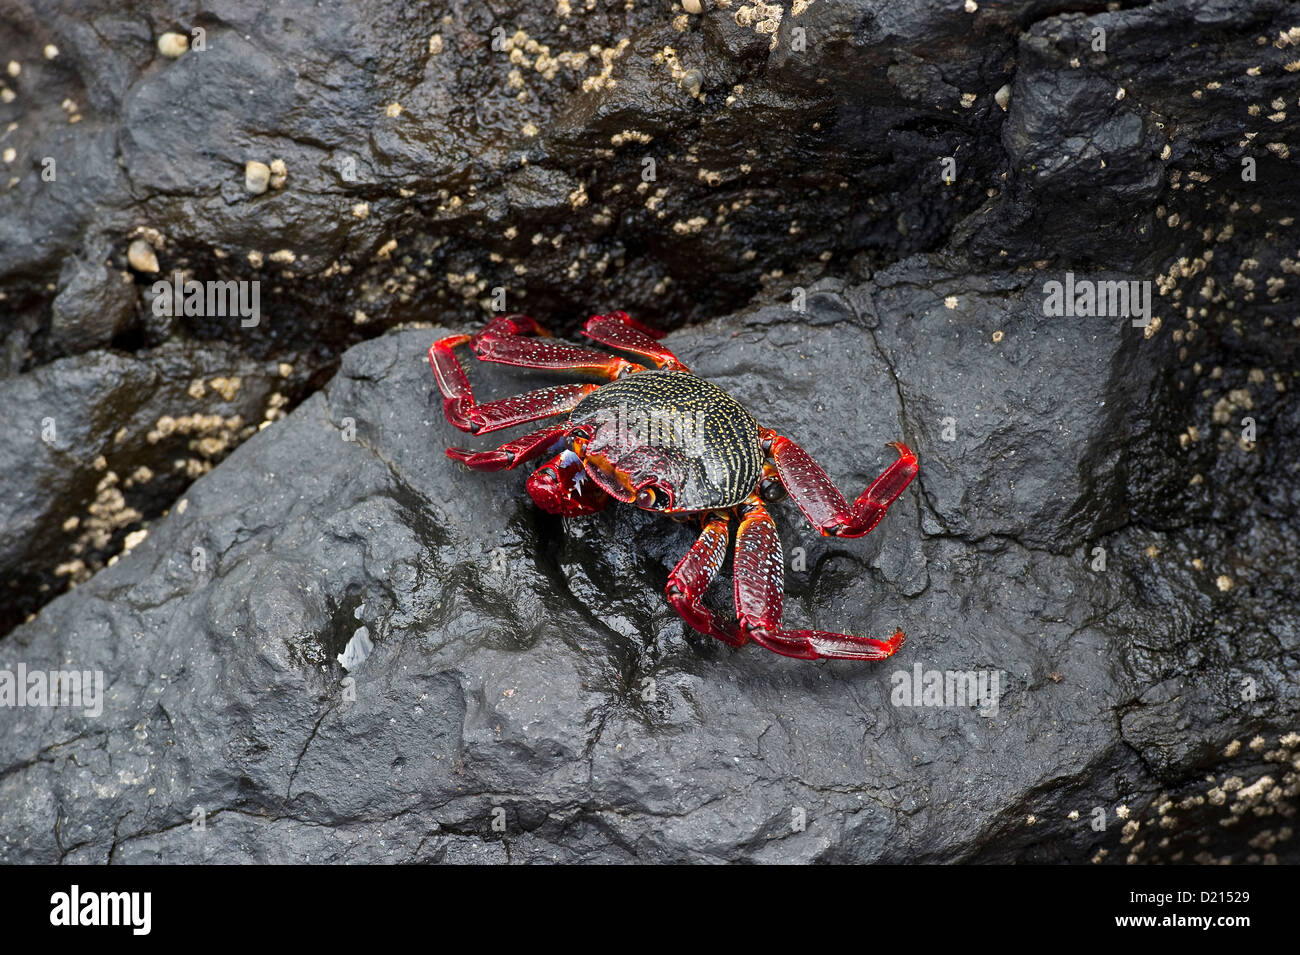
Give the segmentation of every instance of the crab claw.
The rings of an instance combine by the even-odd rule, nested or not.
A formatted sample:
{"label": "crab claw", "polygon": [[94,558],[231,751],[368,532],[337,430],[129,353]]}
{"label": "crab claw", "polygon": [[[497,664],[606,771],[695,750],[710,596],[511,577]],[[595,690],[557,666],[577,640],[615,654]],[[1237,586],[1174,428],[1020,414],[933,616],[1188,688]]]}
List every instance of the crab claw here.
{"label": "crab claw", "polygon": [[528,492],[537,505],[546,512],[560,516],[569,517],[593,513],[604,508],[609,497],[587,474],[579,457],[572,451],[567,449],[539,467],[529,478],[526,485]]}

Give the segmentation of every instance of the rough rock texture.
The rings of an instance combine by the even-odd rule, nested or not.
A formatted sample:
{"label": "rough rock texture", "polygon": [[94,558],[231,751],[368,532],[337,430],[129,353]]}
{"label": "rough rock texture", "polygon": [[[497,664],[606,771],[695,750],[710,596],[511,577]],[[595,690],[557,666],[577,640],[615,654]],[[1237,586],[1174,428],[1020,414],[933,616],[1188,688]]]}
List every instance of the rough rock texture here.
{"label": "rough rock texture", "polygon": [[[728,310],[758,289],[763,274],[868,252],[879,263],[943,245],[959,222],[958,243],[988,262],[1051,259],[1116,265],[1166,259],[1179,244],[1155,209],[1164,200],[1190,226],[1194,196],[1177,194],[1172,176],[1208,175],[1217,194],[1240,186],[1241,158],[1256,158],[1262,216],[1295,207],[1299,193],[1285,146],[1295,138],[1293,13],[1285,0],[1176,0],[1088,16],[1034,0],[986,5],[973,14],[920,2],[824,2],[755,23],[738,2],[689,18],[652,5],[601,3],[566,16],[541,4],[516,13],[493,5],[352,1],[323,18],[310,0],[287,0],[270,9],[222,0],[180,17],[169,3],[8,1],[2,13],[20,75],[5,79],[11,183],[0,195],[5,230],[0,269],[17,317],[10,348],[19,368],[68,348],[47,319],[48,303],[79,280],[64,260],[83,249],[121,269],[130,237],[145,229],[164,269],[187,268],[204,277],[261,277],[277,286],[278,317],[260,336],[339,345],[360,333],[341,318],[362,309],[372,325],[423,317],[433,301],[467,319],[496,286],[537,312],[577,314],[604,300],[670,324]],[[156,53],[152,29],[202,30],[203,47],[172,61]],[[244,164],[284,160],[287,180],[259,196],[244,191]],[[228,326],[210,320],[191,322],[205,336],[231,337]],[[140,334],[173,335],[144,315]]]}
{"label": "rough rock texture", "polygon": [[[1299,15],[1287,0],[1174,0],[1134,5],[846,0],[767,4],[705,0],[699,17],[663,5],[374,2],[275,4],[0,0],[0,407],[7,441],[0,447],[0,634],[0,667],[102,669],[110,686],[102,717],[31,707],[0,712],[0,859],[68,861],[542,859],[1300,861],[1292,831],[1299,773],[1300,326]],[[884,441],[903,436],[921,454],[922,477],[866,541],[826,542],[782,508],[792,618],[872,634],[902,625],[911,641],[885,666],[806,665],[720,645],[682,628],[661,590],[691,531],[623,509],[566,524],[535,512],[517,475],[468,475],[439,453],[456,435],[441,419],[422,351],[439,329],[470,328],[501,306],[567,332],[593,311],[620,307],[667,329],[684,358],[806,446],[853,492],[888,462]],[[1045,283],[1067,276],[1152,283],[1153,320],[1044,316]],[[187,279],[260,281],[263,321],[158,314],[153,284],[179,270]],[[895,672],[1000,672],[998,709],[891,705]],[[267,192],[245,190],[245,163],[279,161]],[[154,45],[166,29],[192,35],[191,51],[169,60]],[[494,394],[527,386],[528,376],[482,375]],[[133,240],[153,251],[159,274],[127,261]]]}
{"label": "rough rock texture", "polygon": [[163,512],[184,487],[256,430],[259,423],[282,416],[283,395],[294,384],[292,366],[254,360],[225,345],[171,343],[133,355],[100,351],[58,360],[25,375],[0,379],[0,404],[6,416],[6,440],[0,447],[0,520],[6,531],[0,542],[0,573],[6,585],[0,604],[0,629],[8,630],[69,582],[80,582],[122,550],[127,535],[143,533],[143,517]]}
{"label": "rough rock texture", "polygon": [[[834,542],[815,536],[787,504],[779,517],[788,555],[803,547],[806,570],[790,570],[789,617],[870,634],[902,624],[911,636],[901,655],[880,666],[799,664],[751,647],[735,651],[683,628],[661,595],[668,571],[692,539],[688,528],[624,508],[565,522],[533,509],[518,474],[469,474],[439,453],[450,438],[422,353],[437,329],[394,333],[347,352],[337,379],[199,480],[131,555],[53,603],[0,647],[32,668],[103,668],[109,681],[103,717],[25,708],[3,743],[0,819],[3,858],[74,861],[288,860],[1086,860],[1107,849],[1110,858],[1294,857],[1294,839],[1273,844],[1295,810],[1299,755],[1294,560],[1233,567],[1240,588],[1261,591],[1251,602],[1214,590],[1220,555],[1200,551],[1198,536],[1128,527],[1124,501],[1134,445],[1113,442],[1115,416],[1128,420],[1130,437],[1152,426],[1171,345],[1103,319],[1083,329],[1041,316],[1038,294],[907,263],[860,287],[817,286],[804,316],[773,306],[673,334],[667,341],[696,370],[735,392],[766,424],[798,436],[846,487],[860,487],[889,459],[884,440],[905,435],[925,463],[918,484],[864,542]],[[991,716],[970,707],[892,706],[894,675],[913,669],[1000,671],[1001,700]],[[965,382],[907,372],[926,341],[949,342],[964,334]],[[374,650],[346,672],[337,658],[362,628]],[[1045,494],[1036,477],[1065,459],[1079,470]],[[957,440],[947,443],[930,423],[956,400]],[[1255,601],[1271,601],[1288,615],[1269,626],[1250,618]],[[1298,553],[1294,526],[1271,539],[1288,556]],[[1091,569],[1094,542],[1111,552],[1105,573]],[[1236,699],[1243,677],[1257,681],[1257,702]],[[1108,813],[1105,833],[1090,829],[1094,806]],[[1195,552],[1211,564],[1198,574],[1186,562]],[[196,546],[208,556],[202,573],[191,569]],[[1265,746],[1224,754],[1258,735]],[[929,284],[958,297],[949,310]]]}
{"label": "rough rock texture", "polygon": [[[861,276],[910,254],[944,249],[967,260],[958,270],[982,275],[1009,267],[1123,269],[1160,282],[1177,308],[1199,307],[1198,292],[1225,311],[1241,305],[1290,323],[1296,306],[1293,210],[1300,208],[1293,64],[1300,48],[1292,6],[1282,0],[1171,0],[1128,9],[1072,11],[1034,0],[949,9],[926,2],[707,3],[701,16],[623,2],[530,6],[350,1],[323,18],[312,1],[286,0],[269,9],[223,0],[186,12],[156,0],[7,0],[0,8],[11,64],[0,78],[6,181],[0,191],[0,375],[22,373],[68,355],[109,347],[135,352],[197,339],[221,339],[252,360],[290,361],[299,375],[283,392],[290,407],[331,375],[343,348],[405,320],[471,325],[502,304],[548,317],[563,332],[594,310],[620,306],[664,328],[736,310],[757,294],[777,300],[823,276]],[[260,281],[265,320],[251,329],[220,315],[159,316],[152,284],[178,270],[197,281]],[[261,195],[244,189],[247,162],[284,165]],[[191,50],[174,60],[157,52],[156,37],[169,29],[191,36]],[[134,240],[149,244],[161,273],[130,268],[126,251]],[[60,553],[36,571],[52,595]],[[59,524],[76,514],[74,502],[46,517]]]}
{"label": "rough rock texture", "polygon": [[[130,236],[146,228],[163,267],[279,282],[277,323],[264,334],[337,345],[359,334],[343,317],[362,309],[372,324],[423,316],[432,302],[468,318],[497,286],[537,311],[581,311],[597,300],[616,302],[655,319],[716,315],[754,293],[763,272],[870,249],[886,257],[933,246],[997,176],[999,112],[990,98],[1009,71],[1015,10],[974,19],[912,8],[882,31],[883,8],[822,2],[783,17],[775,36],[720,6],[692,19],[653,5],[602,3],[566,15],[541,5],[350,3],[324,17],[310,0],[259,6],[220,1],[179,19],[169,4],[21,2],[9,9],[22,71],[0,119],[15,119],[16,183],[0,197],[13,239],[0,248],[0,273],[23,303],[19,355],[30,345],[35,360],[55,350],[40,316],[63,259],[81,246],[106,247],[120,265]],[[955,186],[943,187],[938,168],[918,170],[915,155],[950,156],[964,140],[985,142]],[[203,47],[171,61],[154,50],[150,26],[203,32]],[[257,196],[243,190],[245,162],[283,160],[286,184]],[[978,110],[960,105],[962,89],[984,93]],[[41,178],[45,156],[65,172],[51,183]],[[218,323],[196,322],[203,335],[229,335]],[[61,50],[53,61],[40,53],[49,40]],[[169,335],[144,317],[144,335]]]}

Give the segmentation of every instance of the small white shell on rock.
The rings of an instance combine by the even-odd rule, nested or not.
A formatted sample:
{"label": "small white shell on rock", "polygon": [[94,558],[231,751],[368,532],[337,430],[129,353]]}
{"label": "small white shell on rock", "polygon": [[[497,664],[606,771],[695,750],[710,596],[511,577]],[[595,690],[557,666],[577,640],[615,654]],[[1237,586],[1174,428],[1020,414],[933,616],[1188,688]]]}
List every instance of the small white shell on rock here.
{"label": "small white shell on rock", "polygon": [[130,267],[138,272],[155,273],[159,272],[159,265],[156,254],[151,244],[145,238],[136,238],[129,244],[127,256]]}
{"label": "small white shell on rock", "polygon": [[696,15],[702,13],[702,5],[701,0],[682,0],[682,7],[685,12],[689,14]]}
{"label": "small white shell on rock", "polygon": [[189,40],[186,35],[175,32],[166,32],[159,36],[157,42],[157,48],[160,54],[173,59],[178,58],[187,52],[189,48]]}
{"label": "small white shell on rock", "polygon": [[374,647],[367,627],[363,625],[356,630],[342,653],[338,654],[337,658],[342,667],[350,672],[356,671],[371,653]]}
{"label": "small white shell on rock", "polygon": [[270,167],[264,163],[253,160],[246,162],[245,171],[245,188],[250,194],[257,195],[265,193],[268,189],[271,173]]}

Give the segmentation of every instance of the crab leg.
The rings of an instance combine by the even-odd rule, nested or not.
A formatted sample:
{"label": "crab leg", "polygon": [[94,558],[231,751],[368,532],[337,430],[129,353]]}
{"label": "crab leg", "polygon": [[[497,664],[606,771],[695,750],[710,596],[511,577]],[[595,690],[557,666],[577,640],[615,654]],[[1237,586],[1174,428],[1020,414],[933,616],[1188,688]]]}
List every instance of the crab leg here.
{"label": "crab leg", "polygon": [[495,317],[479,332],[472,335],[476,342],[486,337],[505,335],[534,335],[547,338],[552,337],[550,333],[535,320],[529,316],[519,313],[514,313]]}
{"label": "crab leg", "polygon": [[779,654],[802,659],[828,658],[862,660],[880,660],[891,656],[905,641],[901,630],[885,641],[839,633],[814,630],[786,630],[781,627],[784,591],[782,550],[775,526],[756,493],[741,506],[743,514],[737,535],[733,570],[736,606],[742,635]]}
{"label": "crab leg", "polygon": [[429,362],[443,398],[444,413],[449,422],[462,430],[471,430],[467,413],[475,404],[469,380],[454,353],[454,348],[472,340],[472,335],[460,334],[437,340],[428,351]]}
{"label": "crab leg", "polygon": [[565,437],[567,426],[561,425],[544,428],[506,443],[494,450],[478,452],[453,447],[445,449],[447,457],[460,461],[472,469],[482,471],[495,471],[512,469],[543,454]]}
{"label": "crab leg", "polygon": [[550,340],[536,340],[513,335],[497,337],[485,337],[471,346],[480,360],[521,367],[549,370],[569,370],[600,375],[612,380],[626,373],[645,370],[643,366],[597,350]]}
{"label": "crab leg", "polygon": [[429,361],[444,399],[444,410],[449,422],[463,430],[470,430],[467,413],[475,404],[471,387],[463,368],[453,352],[456,347],[467,342],[475,346],[484,336],[534,334],[544,336],[549,334],[531,318],[521,315],[495,317],[480,333],[448,336],[434,343],[428,351]]}
{"label": "crab leg", "polygon": [[675,567],[669,576],[666,591],[668,600],[687,624],[696,630],[715,637],[733,646],[742,646],[748,639],[734,622],[720,620],[714,612],[702,604],[701,599],[709,584],[718,572],[725,558],[729,543],[730,515],[715,514],[706,519],[702,533],[691,548]]}
{"label": "crab leg", "polygon": [[902,493],[918,472],[917,459],[910,449],[897,441],[889,444],[899,452],[899,457],[856,500],[851,507],[826,473],[806,451],[793,442],[767,429],[762,429],[761,436],[786,490],[807,519],[820,533],[827,536],[860,537],[870,532],[884,516],[890,504]]}
{"label": "crab leg", "polygon": [[584,397],[597,389],[598,385],[589,383],[558,385],[473,406],[462,410],[467,426],[461,429],[474,434],[482,434],[572,411]]}
{"label": "crab leg", "polygon": [[495,318],[483,331],[470,338],[471,347],[480,360],[531,368],[557,370],[572,370],[597,374],[613,379],[627,372],[645,370],[642,366],[604,352],[552,340],[540,341],[523,336],[536,335],[551,338],[533,319],[521,314]]}
{"label": "crab leg", "polygon": [[[478,433],[484,429],[474,423],[472,413],[477,406],[469,380],[453,350],[460,345],[468,343],[481,360],[537,369],[570,370],[599,374],[612,380],[628,372],[644,370],[643,366],[606,353],[554,341],[538,341],[524,336],[539,336],[549,340],[549,334],[531,318],[522,314],[496,317],[481,331],[473,335],[461,334],[446,337],[434,343],[428,351],[429,361],[444,400],[444,412],[449,422],[462,430]],[[509,422],[518,424],[570,409],[562,408]]]}
{"label": "crab leg", "polygon": [[633,319],[624,312],[618,311],[604,315],[591,316],[585,324],[583,332],[586,336],[602,344],[646,358],[659,369],[687,372],[686,366],[668,349],[658,344],[657,339],[662,338],[662,333],[653,330]]}

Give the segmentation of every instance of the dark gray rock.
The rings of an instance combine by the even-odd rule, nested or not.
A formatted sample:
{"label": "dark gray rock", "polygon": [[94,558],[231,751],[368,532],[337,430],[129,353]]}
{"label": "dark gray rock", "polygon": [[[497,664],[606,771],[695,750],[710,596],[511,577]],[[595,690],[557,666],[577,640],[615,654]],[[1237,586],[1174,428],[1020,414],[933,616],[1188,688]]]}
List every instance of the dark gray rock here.
{"label": "dark gray rock", "polygon": [[8,630],[66,587],[84,580],[122,550],[127,535],[139,531],[174,502],[181,490],[254,432],[261,421],[281,415],[281,401],[270,396],[292,388],[295,380],[282,377],[278,363],[256,362],[223,343],[168,345],[134,356],[98,350],[50,363],[28,374],[0,379],[0,408],[4,409],[6,438],[0,449],[0,527],[0,573],[5,581],[0,629]]}
{"label": "dark gray rock", "polygon": [[[662,860],[1295,861],[1300,532],[1296,211],[1300,206],[1295,7],[1284,0],[1174,0],[1088,12],[1036,0],[963,7],[912,0],[820,0],[760,25],[742,3],[679,19],[667,6],[615,4],[576,12],[365,0],[261,6],[218,0],[193,13],[153,0],[19,0],[0,9],[0,27],[20,74],[0,77],[6,177],[0,192],[1,635],[74,582],[83,583],[0,642],[0,664],[102,669],[111,683],[101,718],[22,707],[0,745],[0,858],[30,860]],[[565,524],[535,512],[517,475],[467,475],[438,453],[449,440],[422,357],[432,329],[352,345],[408,321],[475,326],[498,291],[563,333],[594,311],[620,307],[666,329],[686,359],[811,450],[846,490],[857,491],[890,460],[884,441],[903,436],[921,453],[922,477],[868,540],[830,543],[782,509],[792,618],[872,634],[900,624],[911,642],[886,666],[800,665],[748,648],[737,653],[682,628],[661,596],[691,531],[622,509]],[[146,230],[166,277],[261,281],[263,322],[250,330],[224,316],[157,316],[144,273],[121,285],[129,239]],[[1043,314],[1044,284],[1066,274],[1147,282],[1157,291],[1151,325]],[[912,666],[1002,674],[999,712],[891,705],[892,676]],[[259,196],[244,190],[244,163],[281,159],[288,178]],[[201,30],[205,44],[172,61],[155,50],[160,32]],[[192,479],[313,389],[318,393],[187,490]],[[499,394],[527,386],[529,376],[484,375]],[[243,379],[232,400],[212,393],[212,376]]]}
{"label": "dark gray rock", "polygon": [[71,257],[65,260],[60,276],[59,291],[51,305],[50,337],[64,353],[75,354],[107,346],[117,334],[127,326],[132,318],[136,300],[136,290],[129,274],[106,268],[107,249],[86,259]]}
{"label": "dark gray rock", "polygon": [[[1138,528],[1125,519],[1123,450],[1112,447],[1115,419],[1167,406],[1169,343],[1112,327],[1068,328],[1033,315],[1024,275],[966,277],[918,260],[857,288],[830,281],[811,288],[807,314],[771,305],[673,334],[666,340],[694,369],[733,391],[767,424],[798,439],[853,493],[889,461],[886,439],[913,441],[922,475],[870,538],[845,542],[815,536],[789,504],[777,508],[788,559],[803,547],[803,570],[789,569],[787,618],[869,634],[903,626],[910,642],[885,665],[801,664],[749,646],[736,651],[684,628],[662,598],[667,572],[692,540],[691,529],[625,508],[565,522],[533,509],[520,474],[470,474],[441,455],[445,444],[467,440],[444,423],[423,352],[441,329],[403,330],[350,350],[331,384],[195,483],[144,543],[0,643],[3,664],[105,671],[104,714],[95,720],[68,709],[17,709],[0,746],[0,858],[51,861],[950,861],[1297,858],[1290,832],[1297,792],[1295,565],[1241,581],[1290,615],[1265,624],[1187,563],[1204,543],[1196,530]],[[970,706],[902,706],[890,701],[912,669],[998,672],[997,712]],[[484,396],[524,386],[529,378],[474,366]],[[1295,557],[1296,528],[1272,524],[1267,546]],[[957,441],[945,442],[934,419],[957,403]],[[354,640],[373,649],[347,672],[337,659]],[[1056,463],[1054,493],[1026,493]],[[1110,554],[1105,572],[1092,569],[1095,541]],[[1237,691],[1247,677],[1257,690],[1249,703]],[[989,345],[989,323],[1006,335]]]}
{"label": "dark gray rock", "polygon": [[[1085,16],[1031,0],[964,10],[921,2],[815,2],[765,33],[735,5],[680,20],[665,6],[609,7],[561,17],[550,7],[505,12],[480,4],[453,4],[444,15],[422,3],[351,0],[325,17],[307,0],[278,3],[275,13],[223,0],[184,16],[154,0],[30,0],[1,13],[23,73],[8,82],[16,98],[0,107],[17,182],[0,192],[0,275],[24,339],[48,327],[50,292],[64,259],[81,248],[107,246],[120,258],[137,226],[159,230],[164,269],[189,268],[203,278],[266,278],[280,284],[278,343],[323,344],[326,363],[364,334],[344,320],[322,329],[318,315],[368,313],[368,330],[423,317],[431,301],[466,322],[487,289],[502,287],[537,313],[577,315],[597,301],[622,305],[667,327],[736,309],[773,270],[830,269],[863,252],[877,265],[951,244],[988,264],[1058,259],[1128,268],[1178,254],[1181,237],[1158,226],[1158,206],[1171,200],[1170,173],[1206,172],[1226,191],[1246,155],[1257,159],[1273,219],[1300,200],[1285,157],[1269,150],[1294,138],[1296,114],[1271,122],[1273,99],[1287,96],[1291,50],[1273,41],[1292,25],[1285,0],[1178,0]],[[252,197],[242,187],[245,162],[286,162],[285,187]],[[169,61],[153,45],[163,30],[203,31],[204,47]],[[28,364],[67,354],[64,338],[36,335]],[[685,73],[699,74],[700,97],[681,88]],[[1093,30],[1106,30],[1106,51],[1092,51]],[[1003,85],[1012,88],[1007,113],[994,98]],[[47,158],[57,163],[57,179],[43,178]],[[53,61],[40,52],[51,41],[62,51]],[[268,258],[287,249],[293,263]],[[945,156],[957,165],[948,184]]]}
{"label": "dark gray rock", "polygon": [[[1031,272],[972,279],[913,259],[876,274],[874,308],[894,319],[875,334],[894,371],[891,383],[901,393],[908,433],[924,435],[929,448],[925,486],[931,506],[946,532],[968,539],[1003,537],[1062,553],[1072,552],[1128,522],[1124,502],[1131,444],[1150,424],[1145,413],[1160,383],[1151,372],[1168,358],[1166,341],[1144,342],[1143,330],[1121,317],[1045,317],[1044,283],[1060,276]],[[1064,448],[1070,449],[1070,465],[1062,465]]]}
{"label": "dark gray rock", "polygon": [[[1214,208],[1225,194],[1247,206],[1258,203],[1258,230],[1237,225],[1247,242],[1293,212],[1300,202],[1290,149],[1279,149],[1300,133],[1300,112],[1275,105],[1293,99],[1295,46],[1286,34],[1294,24],[1294,7],[1269,0],[1193,0],[1145,4],[1131,9],[1052,15],[1033,24],[1018,38],[1010,101],[1000,137],[1006,153],[1005,187],[957,231],[973,253],[988,261],[1030,262],[1043,259],[1107,267],[1149,269],[1187,251],[1194,239],[1178,232],[1205,226],[1199,220],[1211,208],[1218,219],[1229,211]],[[1255,163],[1254,179],[1243,183],[1243,159]]]}

